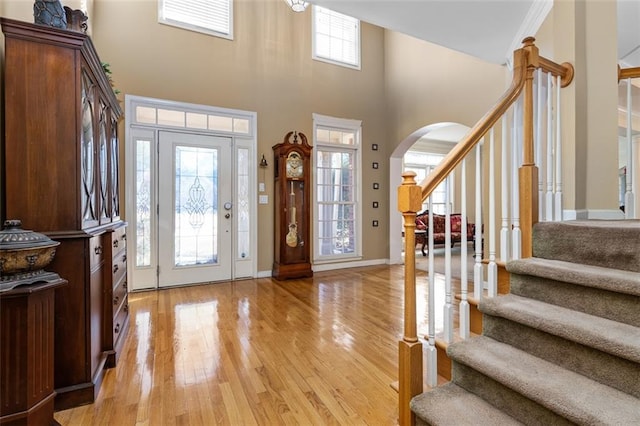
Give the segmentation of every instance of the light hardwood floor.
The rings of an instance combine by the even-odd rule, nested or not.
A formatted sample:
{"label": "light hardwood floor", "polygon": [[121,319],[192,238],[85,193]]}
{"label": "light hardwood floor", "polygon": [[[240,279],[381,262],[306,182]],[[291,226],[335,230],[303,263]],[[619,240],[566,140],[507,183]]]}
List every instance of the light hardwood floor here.
{"label": "light hardwood floor", "polygon": [[[397,394],[389,385],[397,380],[398,341],[402,335],[403,297],[403,266],[387,265],[316,273],[313,278],[280,282],[266,278],[135,293],[130,294],[130,328],[117,367],[107,372],[96,403],[55,413],[55,418],[63,425],[281,425],[359,425],[395,425],[397,417]],[[426,304],[426,280],[418,279],[418,305]],[[424,336],[428,319],[424,309],[419,309],[419,332]]]}

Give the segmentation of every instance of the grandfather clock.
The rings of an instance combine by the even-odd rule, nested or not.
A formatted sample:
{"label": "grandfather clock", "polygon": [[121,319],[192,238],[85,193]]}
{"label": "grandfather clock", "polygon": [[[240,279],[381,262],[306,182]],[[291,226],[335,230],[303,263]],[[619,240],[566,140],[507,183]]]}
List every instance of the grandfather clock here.
{"label": "grandfather clock", "polygon": [[311,277],[313,273],[310,261],[310,189],[310,157],[312,149],[303,133],[291,131],[287,134],[282,142],[273,146],[275,170],[275,194],[274,198],[275,212],[275,246],[272,276],[279,280],[292,278]]}

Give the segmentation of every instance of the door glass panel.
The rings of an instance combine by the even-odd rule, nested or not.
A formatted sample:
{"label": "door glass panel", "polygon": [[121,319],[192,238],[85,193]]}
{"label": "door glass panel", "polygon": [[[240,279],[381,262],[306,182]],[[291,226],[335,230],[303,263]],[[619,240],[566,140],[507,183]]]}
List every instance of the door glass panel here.
{"label": "door glass panel", "polygon": [[142,267],[151,265],[151,236],[152,232],[151,225],[151,147],[151,142],[147,140],[137,140],[136,143],[136,215],[136,240],[137,244],[136,251],[136,266]]}
{"label": "door glass panel", "polygon": [[214,149],[185,146],[175,146],[175,243],[174,266],[188,266],[218,263],[218,248],[217,244],[218,224],[217,218],[218,214],[217,204],[218,188],[218,151]]}
{"label": "door glass panel", "polygon": [[249,149],[238,149],[237,156],[237,208],[235,209],[237,216],[237,224],[238,230],[237,234],[238,258],[244,259],[250,256],[250,222],[249,187],[250,183],[249,178]]}

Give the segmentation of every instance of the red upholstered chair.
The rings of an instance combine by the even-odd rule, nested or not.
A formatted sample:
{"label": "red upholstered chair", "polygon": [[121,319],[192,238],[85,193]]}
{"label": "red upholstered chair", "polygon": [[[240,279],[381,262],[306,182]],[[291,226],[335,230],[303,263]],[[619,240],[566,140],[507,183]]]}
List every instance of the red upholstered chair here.
{"label": "red upholstered chair", "polygon": [[[446,216],[433,213],[433,231],[429,230],[428,225],[428,211],[424,211],[416,216],[416,234],[415,238],[416,246],[421,245],[422,254],[426,256],[425,248],[428,242],[428,234],[433,233],[434,244],[445,244],[446,222]],[[450,214],[451,232],[451,246],[453,247],[457,242],[461,242],[463,233],[462,229],[462,216],[458,213]],[[474,242],[475,248],[475,224],[467,222],[466,234],[468,242]]]}

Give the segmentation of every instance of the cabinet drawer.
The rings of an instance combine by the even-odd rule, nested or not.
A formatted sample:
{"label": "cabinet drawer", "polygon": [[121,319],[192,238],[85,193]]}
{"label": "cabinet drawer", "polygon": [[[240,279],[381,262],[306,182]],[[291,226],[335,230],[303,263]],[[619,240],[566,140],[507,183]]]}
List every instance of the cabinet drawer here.
{"label": "cabinet drawer", "polygon": [[96,236],[89,239],[89,249],[90,267],[92,271],[97,267],[103,262],[104,258],[104,254],[103,239],[101,235],[100,236]]}
{"label": "cabinet drawer", "polygon": [[129,308],[128,305],[128,301],[125,292],[125,298],[122,302],[115,315],[113,319],[113,341],[115,346],[118,340],[120,335],[123,333],[127,326],[128,316],[128,312]]}
{"label": "cabinet drawer", "polygon": [[117,253],[125,249],[126,249],[126,226],[122,226],[113,231],[112,240],[112,252]]}
{"label": "cabinet drawer", "polygon": [[113,312],[116,313],[116,311],[121,304],[124,299],[127,298],[127,282],[126,277],[113,289],[112,298],[113,308]]}
{"label": "cabinet drawer", "polygon": [[111,271],[112,275],[112,280],[113,286],[120,282],[122,277],[126,274],[127,264],[126,260],[127,260],[126,252],[119,252],[113,259]]}

